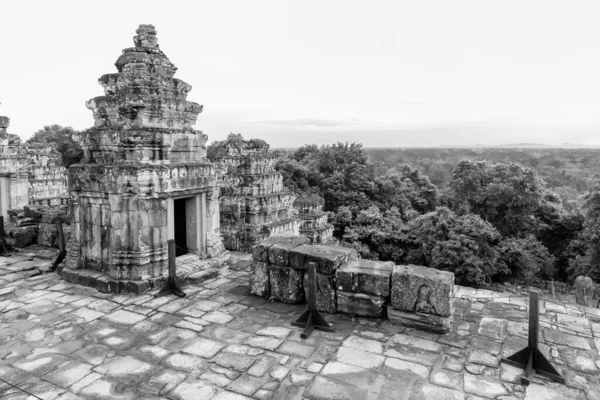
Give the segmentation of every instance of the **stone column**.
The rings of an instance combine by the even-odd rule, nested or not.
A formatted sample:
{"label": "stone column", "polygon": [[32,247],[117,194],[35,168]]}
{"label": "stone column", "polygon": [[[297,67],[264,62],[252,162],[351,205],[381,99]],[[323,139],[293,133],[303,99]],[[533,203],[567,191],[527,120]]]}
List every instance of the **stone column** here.
{"label": "stone column", "polygon": [[175,239],[174,232],[174,199],[170,197],[168,198],[167,199],[167,229],[168,239],[170,240]]}
{"label": "stone column", "polygon": [[205,255],[207,250],[207,222],[206,218],[207,212],[207,197],[205,192],[202,192],[200,198],[200,229],[199,229],[201,241],[200,249],[203,255]]}

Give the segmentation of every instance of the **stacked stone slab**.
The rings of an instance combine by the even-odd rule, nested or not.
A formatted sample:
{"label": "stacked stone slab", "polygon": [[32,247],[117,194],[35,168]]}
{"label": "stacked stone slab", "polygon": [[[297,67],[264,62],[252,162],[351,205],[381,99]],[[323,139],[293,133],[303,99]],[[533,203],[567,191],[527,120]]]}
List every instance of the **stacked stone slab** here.
{"label": "stacked stone slab", "polygon": [[450,317],[452,313],[452,297],[454,293],[454,273],[415,265],[396,265],[393,270],[391,288],[391,308],[388,307],[388,318],[393,323],[439,333],[447,332],[450,328]]}
{"label": "stacked stone slab", "polygon": [[226,155],[217,160],[223,174],[221,188],[220,206],[221,226],[225,248],[229,250],[251,252],[253,246],[270,237],[277,236],[299,236],[299,221],[293,217],[293,202],[295,197],[283,188],[283,176],[275,170],[275,158],[268,155],[269,144],[261,140],[228,139],[224,145]]}
{"label": "stacked stone slab", "polygon": [[306,271],[310,262],[316,263],[317,301],[318,310],[330,313],[337,313],[337,302],[335,285],[336,270],[345,263],[358,258],[357,253],[353,250],[340,247],[333,247],[318,245],[310,245],[310,240],[305,237],[273,237],[261,243],[254,248],[251,281],[250,280],[251,293],[262,297],[281,302],[293,304],[303,303],[307,295],[307,276]]}
{"label": "stacked stone slab", "polygon": [[274,237],[262,242],[254,248],[250,285],[251,293],[266,299],[293,304],[303,303],[307,295],[307,276],[305,272],[310,262],[315,262],[317,271],[317,309],[330,313],[340,312],[348,314],[369,317],[384,317],[386,313],[392,323],[438,333],[447,332],[450,328],[450,319],[453,310],[454,274],[452,273],[415,265],[395,265],[391,262],[359,260],[356,251],[337,246],[309,245],[309,239],[305,237],[294,238]]}
{"label": "stacked stone slab", "polygon": [[381,317],[385,315],[385,307],[389,299],[390,293],[390,282],[392,273],[394,266],[394,262],[381,262],[366,260],[358,260],[349,262],[340,267],[336,272],[337,288],[337,307],[339,311],[349,314],[370,317]]}
{"label": "stacked stone slab", "polygon": [[125,49],[116,62],[117,72],[104,75],[99,80],[106,94],[89,100],[86,105],[93,112],[95,126],[81,134],[79,141],[84,152],[84,159],[69,168],[69,190],[72,201],[72,236],[67,247],[68,252],[61,273],[63,279],[85,285],[98,285],[98,290],[142,292],[162,284],[167,273],[168,259],[168,239],[174,239],[174,199],[185,199],[187,250],[200,256],[216,257],[224,252],[219,230],[219,211],[217,178],[214,166],[206,158],[207,135],[192,128],[203,106],[186,100],[192,86],[174,77],[177,68],[158,47],[155,27],[141,24],[134,39],[135,47]]}
{"label": "stacked stone slab", "polygon": [[295,201],[294,206],[298,212],[296,216],[300,222],[299,233],[309,238],[313,244],[326,244],[333,241],[333,225],[329,224],[327,213],[323,212],[324,199],[317,195],[306,195],[298,197]]}

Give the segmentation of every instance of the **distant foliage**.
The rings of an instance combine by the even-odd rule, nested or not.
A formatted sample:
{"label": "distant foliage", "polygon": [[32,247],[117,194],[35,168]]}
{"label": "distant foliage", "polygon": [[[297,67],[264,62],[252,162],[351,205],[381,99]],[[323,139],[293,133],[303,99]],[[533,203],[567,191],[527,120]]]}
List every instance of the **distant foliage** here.
{"label": "distant foliage", "polygon": [[79,133],[70,127],[65,127],[58,125],[49,125],[34,133],[32,137],[28,139],[26,143],[31,144],[35,143],[42,144],[55,144],[62,157],[63,165],[68,168],[71,165],[79,162],[83,157],[83,151],[77,142],[73,140],[72,136]]}
{"label": "distant foliage", "polygon": [[363,258],[417,264],[454,272],[459,283],[477,286],[504,280],[525,283],[534,279],[573,280],[578,274],[586,274],[600,280],[600,189],[585,195],[581,192],[600,183],[600,151],[576,151],[493,149],[365,149],[358,143],[337,143],[329,146],[305,145],[294,151],[275,151],[278,157],[277,168],[284,178],[284,184],[298,195],[322,197],[334,228],[334,237],[357,250]]}

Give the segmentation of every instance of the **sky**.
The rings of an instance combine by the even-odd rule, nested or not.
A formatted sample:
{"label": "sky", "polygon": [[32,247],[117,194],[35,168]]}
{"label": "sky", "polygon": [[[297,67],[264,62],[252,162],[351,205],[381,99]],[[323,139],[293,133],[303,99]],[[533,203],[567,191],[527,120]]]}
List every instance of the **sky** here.
{"label": "sky", "polygon": [[85,100],[104,94],[97,78],[116,71],[114,64],[122,49],[133,46],[132,38],[139,23],[156,26],[159,46],[179,69],[175,76],[193,86],[187,99],[205,106],[194,127],[208,135],[210,140],[222,140],[231,132],[266,140],[273,147],[295,147],[306,143],[327,144],[339,141],[357,141],[368,147],[381,147],[497,145],[512,143],[540,143],[558,146],[563,143],[600,144],[600,0],[326,0],[112,1],[93,2],[80,0],[26,1],[0,0],[0,114],[11,118],[10,131],[26,139],[45,125],[58,124],[83,129],[93,125],[92,112],[85,107]]}

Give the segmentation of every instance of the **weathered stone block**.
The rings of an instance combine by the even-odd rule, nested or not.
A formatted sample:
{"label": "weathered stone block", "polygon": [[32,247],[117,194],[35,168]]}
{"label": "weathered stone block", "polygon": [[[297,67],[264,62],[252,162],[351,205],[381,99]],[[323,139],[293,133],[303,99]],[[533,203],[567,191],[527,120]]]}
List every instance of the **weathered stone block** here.
{"label": "weathered stone block", "polygon": [[307,269],[310,262],[315,262],[317,271],[326,274],[334,274],[337,269],[344,263],[349,261],[356,260],[358,256],[355,250],[339,247],[335,247],[319,245],[303,245],[292,249],[289,253],[289,258],[290,266],[299,269]]}
{"label": "weathered stone block", "polygon": [[293,249],[301,245],[310,244],[310,239],[306,237],[283,237],[279,243],[276,243],[269,248],[269,259],[270,263],[285,266],[289,266],[289,252]]}
{"label": "weathered stone block", "polygon": [[269,278],[268,267],[268,263],[257,261],[253,261],[251,265],[250,290],[252,294],[265,298],[269,298],[271,294],[271,290]]}
{"label": "weathered stone block", "polygon": [[398,310],[387,306],[387,314],[389,319],[392,324],[404,326],[435,333],[445,333],[450,331],[451,327],[450,318],[437,315],[427,314],[419,312],[413,312]]}
{"label": "weathered stone block", "polygon": [[592,302],[594,293],[594,284],[591,278],[587,276],[578,276],[575,280],[574,285],[575,291],[575,295],[577,304],[585,306],[592,306]]}
{"label": "weathered stone block", "polygon": [[295,247],[305,244],[309,243],[311,241],[307,238],[301,237],[285,237],[275,236],[264,240],[255,246],[254,247],[252,252],[254,261],[269,262],[269,249],[273,246],[277,244],[285,245],[289,245]]}
{"label": "weathered stone block", "polygon": [[361,316],[370,317],[382,317],[385,312],[385,307],[386,299],[385,297],[362,293],[351,293],[338,290],[336,294],[337,296],[337,310],[344,313]]}
{"label": "weathered stone block", "polygon": [[342,291],[356,293],[363,293],[386,297],[390,296],[390,282],[392,273],[394,266],[394,262],[381,262],[366,260],[358,260],[345,263],[336,270],[336,275],[337,289]]}
{"label": "weathered stone block", "polygon": [[303,279],[304,271],[295,269],[290,267],[280,266],[271,264],[268,268],[271,290],[271,297],[275,300],[287,303],[296,304],[304,302],[305,297],[303,287]]}
{"label": "weathered stone block", "polygon": [[[335,277],[331,275],[316,273],[316,284],[317,310],[330,313],[336,313],[337,309],[336,302]],[[304,273],[303,283],[305,298],[308,298],[308,273]]]}
{"label": "weathered stone block", "polygon": [[445,316],[449,316],[452,311],[452,303],[450,297],[454,292],[454,274],[450,272],[436,270],[436,269],[412,265],[396,265],[393,270],[392,277],[391,303],[394,309],[398,310]]}
{"label": "weathered stone block", "polygon": [[58,231],[55,225],[56,224],[42,223],[39,225],[38,238],[37,244],[51,247],[56,245],[58,235]]}
{"label": "weathered stone block", "polygon": [[67,212],[64,210],[57,209],[59,210],[47,210],[42,213],[42,218],[41,222],[44,223],[49,224],[53,224],[58,221],[62,222],[66,222],[68,219]]}
{"label": "weathered stone block", "polygon": [[37,225],[33,226],[19,227],[13,227],[6,230],[6,237],[7,243],[14,247],[21,248],[37,243],[38,229]]}

